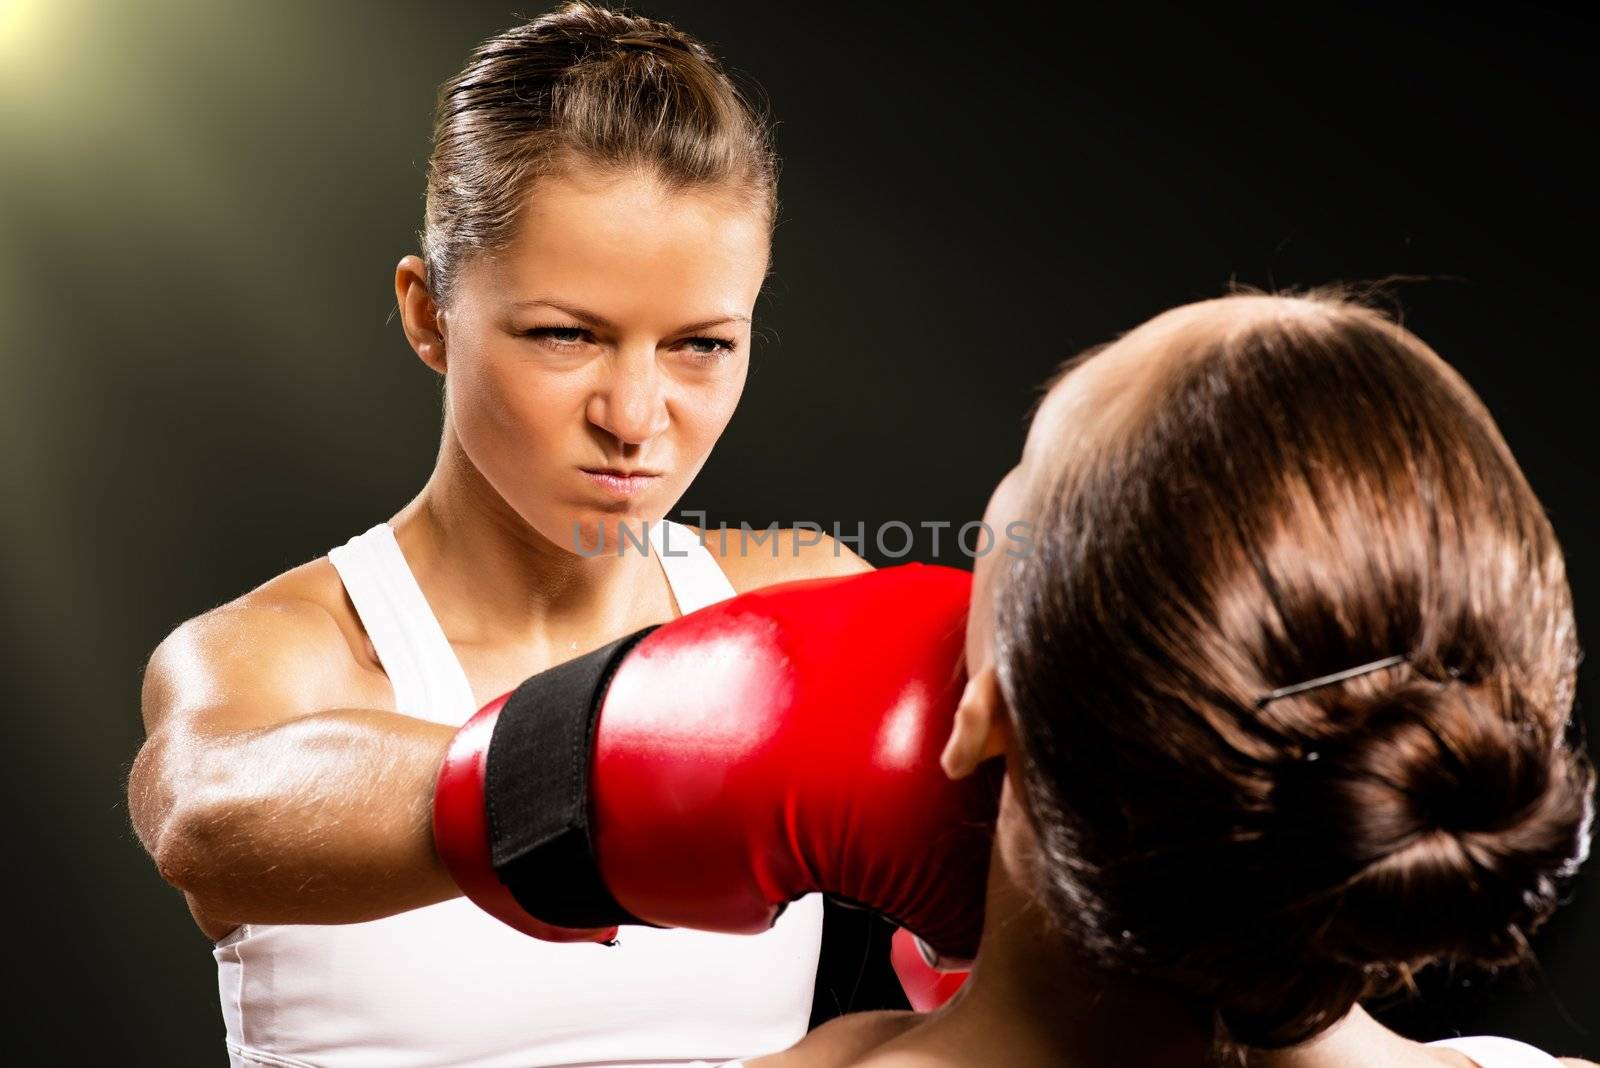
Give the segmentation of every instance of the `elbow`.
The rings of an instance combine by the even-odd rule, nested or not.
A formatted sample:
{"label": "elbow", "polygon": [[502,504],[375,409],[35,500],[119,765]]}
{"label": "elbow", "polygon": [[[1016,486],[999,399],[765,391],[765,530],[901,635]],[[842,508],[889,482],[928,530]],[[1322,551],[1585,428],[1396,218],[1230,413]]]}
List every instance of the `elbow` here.
{"label": "elbow", "polygon": [[260,904],[252,884],[255,880],[236,855],[230,854],[228,844],[238,842],[237,829],[221,810],[198,808],[173,814],[148,849],[159,875],[166,883],[182,893],[196,916],[204,916],[211,922],[227,921],[228,925],[253,921]]}
{"label": "elbow", "polygon": [[176,888],[199,899],[218,891],[220,843],[224,834],[219,814],[198,806],[172,812],[147,846],[162,879]]}
{"label": "elbow", "polygon": [[128,784],[129,810],[135,832],[164,881],[197,901],[227,900],[240,891],[245,878],[238,850],[251,841],[252,830],[246,826],[254,808],[235,777],[198,774],[202,762],[189,752],[187,761],[176,760],[174,748],[163,738],[152,738],[135,758]]}
{"label": "elbow", "polygon": [[162,879],[178,889],[193,893],[208,877],[208,859],[214,852],[218,834],[216,813],[211,806],[196,804],[193,794],[167,773],[167,748],[155,738],[143,747],[133,763],[128,783],[128,806],[134,832],[153,861]]}

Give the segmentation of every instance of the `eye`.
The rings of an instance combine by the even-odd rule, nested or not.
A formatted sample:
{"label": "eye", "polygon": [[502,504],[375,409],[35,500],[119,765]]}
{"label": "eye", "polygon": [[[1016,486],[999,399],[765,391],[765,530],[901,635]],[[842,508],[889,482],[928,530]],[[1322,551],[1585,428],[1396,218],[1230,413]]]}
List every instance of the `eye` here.
{"label": "eye", "polygon": [[706,336],[687,338],[682,343],[696,359],[709,362],[735,351],[737,345],[730,339]]}
{"label": "eye", "polygon": [[536,339],[553,348],[572,348],[588,338],[590,331],[585,328],[575,327],[549,326],[547,327],[536,327],[522,332],[522,336]]}

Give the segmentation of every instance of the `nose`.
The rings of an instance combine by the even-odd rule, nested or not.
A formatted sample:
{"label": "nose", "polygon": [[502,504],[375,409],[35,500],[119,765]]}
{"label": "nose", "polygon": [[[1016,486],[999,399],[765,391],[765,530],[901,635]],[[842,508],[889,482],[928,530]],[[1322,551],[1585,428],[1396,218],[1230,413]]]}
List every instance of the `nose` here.
{"label": "nose", "polygon": [[604,377],[589,400],[586,413],[589,421],[615,438],[621,446],[641,446],[666,430],[669,420],[663,380],[656,362],[654,350],[635,352],[618,352],[607,364]]}

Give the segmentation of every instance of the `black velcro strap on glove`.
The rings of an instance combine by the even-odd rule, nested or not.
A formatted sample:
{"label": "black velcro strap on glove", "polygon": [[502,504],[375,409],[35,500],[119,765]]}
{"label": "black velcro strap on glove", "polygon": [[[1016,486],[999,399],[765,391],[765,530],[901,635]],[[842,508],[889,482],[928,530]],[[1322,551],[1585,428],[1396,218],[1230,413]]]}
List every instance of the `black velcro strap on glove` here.
{"label": "black velcro strap on glove", "polygon": [[591,747],[600,707],[615,670],[627,653],[653,630],[652,626],[529,678],[514,691],[497,718],[485,761],[485,790],[492,866],[516,899],[535,918],[555,926],[578,929],[603,928],[621,924],[648,925],[621,908],[602,880],[590,833],[589,810]]}

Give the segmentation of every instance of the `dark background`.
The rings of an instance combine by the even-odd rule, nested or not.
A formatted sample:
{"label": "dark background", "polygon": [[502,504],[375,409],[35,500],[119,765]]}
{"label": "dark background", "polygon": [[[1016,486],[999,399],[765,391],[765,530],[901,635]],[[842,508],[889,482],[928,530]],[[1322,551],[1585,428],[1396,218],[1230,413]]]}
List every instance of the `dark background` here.
{"label": "dark background", "polygon": [[[1600,623],[1590,375],[1595,232],[1590,40],[1558,10],[1341,4],[1214,11],[1120,5],[1112,12],[963,3],[828,6],[670,0],[641,7],[704,38],[769,93],[786,162],[773,277],[744,405],[683,506],[731,523],[971,521],[1019,450],[1033,388],[1061,358],[1177,303],[1219,294],[1232,281],[1279,287],[1407,274],[1428,279],[1396,288],[1408,324],[1467,374],[1499,420],[1566,546],[1583,635]],[[8,1056],[36,1063],[221,1064],[214,963],[176,895],[161,883],[128,829],[123,778],[141,737],[136,695],[143,660],[168,629],[393,514],[426,480],[438,440],[438,387],[390,319],[392,269],[419,227],[433,93],[479,40],[546,6],[493,3],[88,3],[0,0],[0,248],[6,687],[7,962],[20,986],[2,1003]],[[1540,969],[1522,977],[1430,976],[1422,999],[1382,1013],[1412,1037],[1496,1031],[1564,1052],[1600,1056],[1600,864],[1593,864],[1537,942]],[[894,1003],[880,960],[863,960],[865,921],[832,913],[818,1012]]]}

